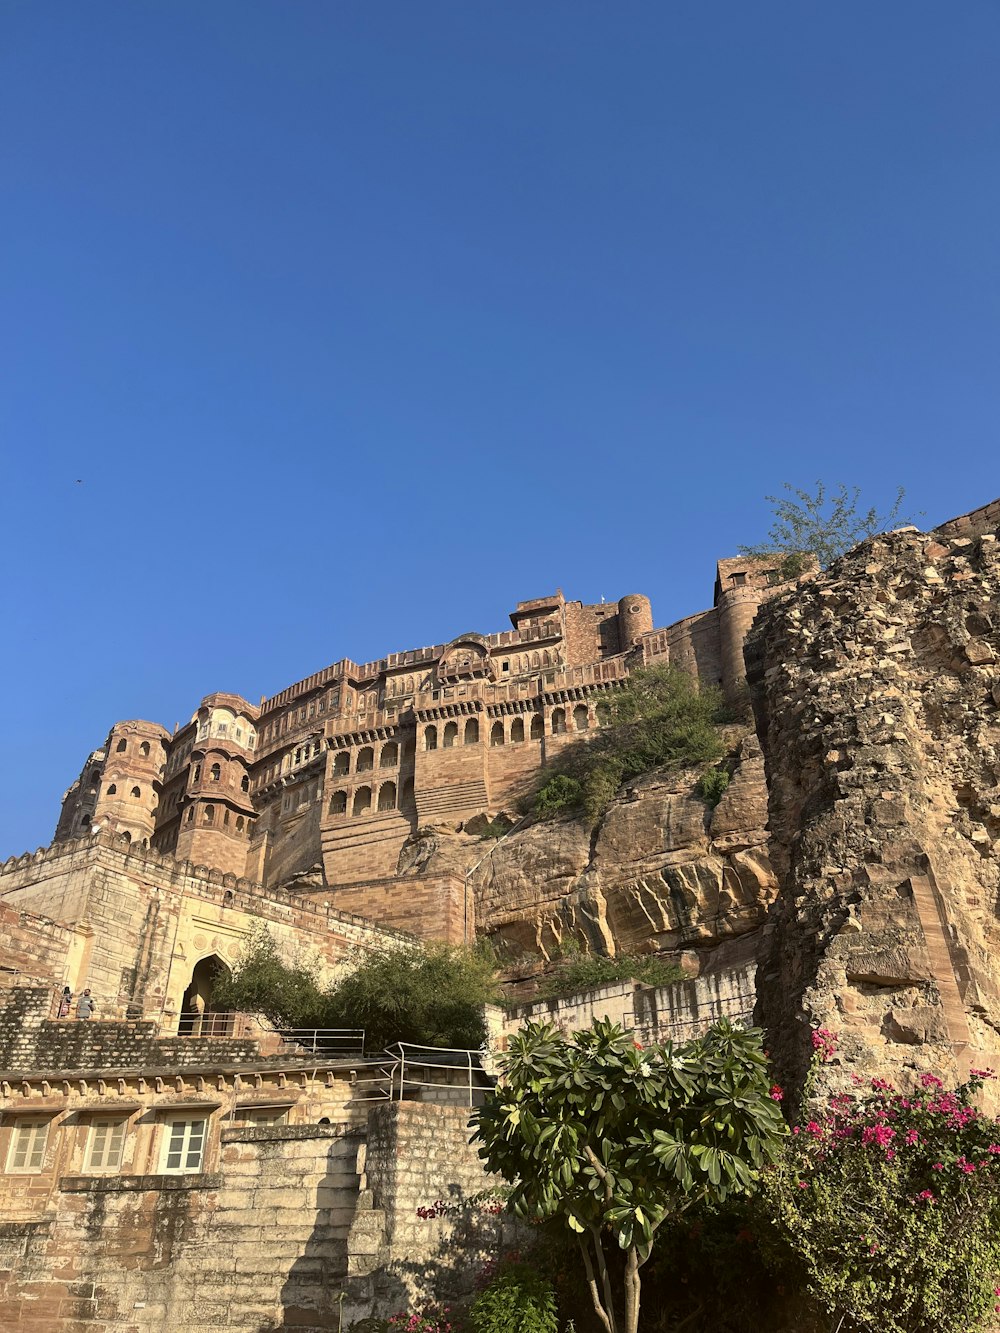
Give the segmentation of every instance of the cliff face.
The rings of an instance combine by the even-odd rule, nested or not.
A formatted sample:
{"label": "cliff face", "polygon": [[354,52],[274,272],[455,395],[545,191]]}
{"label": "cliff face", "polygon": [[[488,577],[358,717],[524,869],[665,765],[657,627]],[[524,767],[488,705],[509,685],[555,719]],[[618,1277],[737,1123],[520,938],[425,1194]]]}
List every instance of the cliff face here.
{"label": "cliff face", "polygon": [[681,957],[691,971],[752,956],[756,941],[737,946],[736,941],[761,927],[776,888],[767,853],[766,791],[761,750],[752,734],[737,743],[730,757],[732,782],[714,811],[692,793],[699,772],[653,773],[632,784],[611,806],[594,831],[572,820],[548,821],[517,830],[495,845],[439,828],[424,830],[406,849],[399,870],[432,873],[453,869],[470,870],[475,889],[477,930],[495,942],[512,978],[536,973],[568,942],[599,953],[666,951]]}
{"label": "cliff face", "polygon": [[971,1066],[1000,1065],[1000,992],[997,985],[1000,799],[1000,546],[995,531],[962,537],[946,529],[932,536],[911,532],[882,535],[861,545],[818,577],[763,608],[747,646],[749,674],[769,783],[770,851],[779,886],[758,977],[758,1018],[769,1028],[772,1052],[785,1079],[800,1080],[809,1056],[809,1026],[827,1026],[841,1031],[842,1071],[876,1072],[907,1087],[923,1069],[956,1080]]}

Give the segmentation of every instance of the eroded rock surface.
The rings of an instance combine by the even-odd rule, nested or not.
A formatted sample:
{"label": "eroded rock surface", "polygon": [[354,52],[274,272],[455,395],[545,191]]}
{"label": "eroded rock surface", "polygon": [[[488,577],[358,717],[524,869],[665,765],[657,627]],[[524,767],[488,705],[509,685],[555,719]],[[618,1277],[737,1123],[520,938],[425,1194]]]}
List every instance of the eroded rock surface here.
{"label": "eroded rock surface", "polygon": [[787,1079],[801,1079],[809,1054],[811,1025],[841,1031],[841,1079],[854,1068],[911,1086],[922,1070],[956,1080],[971,1066],[1000,1065],[1000,997],[997,986],[1000,796],[1000,548],[995,532],[966,536],[907,532],[879,536],[863,544],[818,577],[764,607],[747,646],[748,666],[770,787],[771,859],[781,887],[758,980],[760,1018],[770,1029],[772,1051]]}
{"label": "eroded rock surface", "polygon": [[[655,772],[628,786],[593,831],[577,820],[555,820],[529,825],[492,844],[442,827],[423,829],[406,847],[399,872],[473,871],[478,931],[497,943],[501,956],[512,960],[511,975],[538,970],[571,941],[582,950],[615,955],[623,951],[684,953],[689,970],[700,971],[718,948],[761,927],[777,884],[767,856],[766,803],[762,753],[753,734],[738,741],[728,762],[732,772],[730,785],[714,812],[693,793],[698,770],[675,773]],[[728,963],[753,954],[753,945],[718,955]]]}

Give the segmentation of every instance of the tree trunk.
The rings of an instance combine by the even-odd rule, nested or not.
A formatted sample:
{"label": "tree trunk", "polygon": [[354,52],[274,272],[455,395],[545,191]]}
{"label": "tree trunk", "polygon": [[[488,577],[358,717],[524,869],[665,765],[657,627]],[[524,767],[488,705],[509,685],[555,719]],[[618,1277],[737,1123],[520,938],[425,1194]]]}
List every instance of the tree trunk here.
{"label": "tree trunk", "polygon": [[[587,1284],[595,1311],[606,1333],[620,1333],[613,1305],[608,1301],[607,1309],[601,1298],[587,1242],[583,1235],[578,1235],[577,1239],[581,1252],[587,1277]],[[597,1252],[605,1297],[608,1291],[608,1282],[603,1253],[598,1245]]]}
{"label": "tree trunk", "polygon": [[627,1254],[625,1274],[625,1324],[624,1333],[637,1333],[639,1316],[641,1280],[639,1273],[639,1260],[637,1248],[633,1247],[628,1250]]}

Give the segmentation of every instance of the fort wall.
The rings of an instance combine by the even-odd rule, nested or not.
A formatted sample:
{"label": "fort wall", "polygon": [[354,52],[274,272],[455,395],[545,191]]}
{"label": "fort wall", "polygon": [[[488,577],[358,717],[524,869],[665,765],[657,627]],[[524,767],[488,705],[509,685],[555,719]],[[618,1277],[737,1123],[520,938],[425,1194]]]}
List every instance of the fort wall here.
{"label": "fort wall", "polygon": [[[23,930],[42,942],[49,932],[52,942],[53,982],[69,985],[75,993],[89,985],[97,1000],[101,1017],[142,1016],[154,1019],[166,1030],[176,1031],[184,995],[197,962],[210,957],[231,968],[254,929],[264,925],[288,962],[305,957],[331,976],[348,953],[360,943],[393,943],[408,937],[334,907],[329,892],[314,900],[261,886],[208,867],[193,865],[139,846],[123,844],[113,834],[101,833],[79,842],[58,844],[0,866],[0,907],[26,916]],[[56,920],[73,931],[73,939],[53,934],[45,921]],[[21,943],[8,959],[0,947],[0,963],[15,967],[25,948]]]}

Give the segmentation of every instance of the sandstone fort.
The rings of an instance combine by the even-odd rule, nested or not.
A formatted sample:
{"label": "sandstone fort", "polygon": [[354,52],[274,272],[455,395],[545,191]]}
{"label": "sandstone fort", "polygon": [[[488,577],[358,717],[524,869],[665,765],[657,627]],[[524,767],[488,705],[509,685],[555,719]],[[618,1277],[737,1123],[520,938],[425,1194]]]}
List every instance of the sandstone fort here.
{"label": "sandstone fort", "polygon": [[[460,1269],[446,1223],[417,1227],[414,1210],[445,1188],[472,1194],[485,1183],[465,1127],[489,1068],[421,1067],[419,1052],[367,1053],[361,1032],[307,1048],[247,1016],[215,1012],[213,985],[263,925],[282,954],[332,976],[359,945],[491,939],[519,1009],[492,1015],[495,1047],[529,1014],[547,1014],[566,1027],[604,1013],[655,1037],[691,1035],[721,1015],[766,1023],[778,1068],[793,1085],[806,1068],[810,1025],[833,1024],[842,1033],[843,1075],[884,1070],[903,1086],[927,1069],[957,1079],[974,1063],[999,1065],[1000,737],[1000,500],[924,534],[912,528],[871,538],[825,571],[786,581],[774,561],[720,559],[710,608],[660,628],[644,595],[588,606],[556,593],[516,603],[507,629],[458,633],[449,643],[396,651],[368,664],[342,659],[257,704],[225,692],[208,693],[173,733],[154,721],[115,721],[64,796],[52,844],[0,866],[0,963],[6,983],[0,1028],[0,1291],[9,1327],[51,1333],[205,1329],[336,1329],[341,1318],[400,1308],[434,1267]],[[727,790],[714,808],[697,797],[694,772],[653,771],[623,787],[593,830],[570,817],[544,824],[520,816],[520,803],[555,756],[600,732],[608,695],[639,668],[668,663],[735,699],[748,690],[755,719],[727,735]],[[534,1000],[534,980],[568,944],[589,953],[655,952],[678,962],[688,979],[662,988],[624,982],[562,1002]],[[98,997],[98,1020],[79,1024],[57,1013],[62,987]]]}

